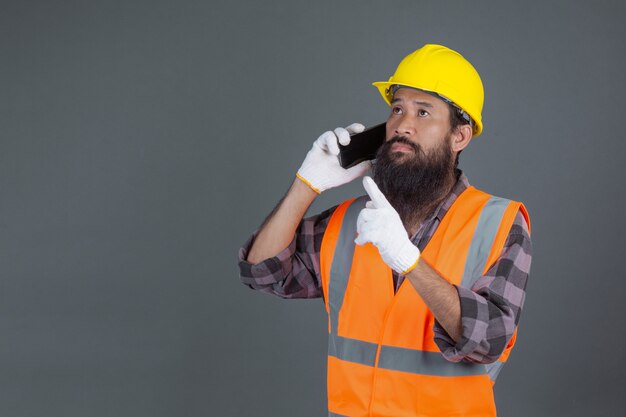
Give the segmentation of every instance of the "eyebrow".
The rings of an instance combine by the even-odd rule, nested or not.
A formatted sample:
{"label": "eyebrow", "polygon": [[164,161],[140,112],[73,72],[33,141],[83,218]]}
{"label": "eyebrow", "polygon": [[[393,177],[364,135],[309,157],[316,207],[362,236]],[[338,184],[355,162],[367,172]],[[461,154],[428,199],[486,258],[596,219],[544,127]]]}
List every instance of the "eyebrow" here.
{"label": "eyebrow", "polygon": [[[434,107],[431,103],[422,101],[415,100],[417,101],[413,101],[414,104],[416,104],[420,105],[424,107],[432,108]],[[393,104],[404,100],[398,98],[394,98],[391,102],[391,104]]]}

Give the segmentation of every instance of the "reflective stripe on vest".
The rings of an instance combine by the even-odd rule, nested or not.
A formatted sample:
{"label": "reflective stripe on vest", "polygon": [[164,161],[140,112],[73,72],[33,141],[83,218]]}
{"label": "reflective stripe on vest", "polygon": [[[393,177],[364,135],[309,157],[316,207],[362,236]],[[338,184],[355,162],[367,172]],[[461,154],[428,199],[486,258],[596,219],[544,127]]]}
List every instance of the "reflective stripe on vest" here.
{"label": "reflective stripe on vest", "polygon": [[[329,282],[329,309],[331,333],[336,333],[338,326],[338,315],[343,303],[343,299],[345,294],[353,258],[355,246],[354,240],[357,236],[356,225],[356,218],[365,205],[368,200],[364,195],[357,199],[347,208],[337,241],[330,274],[332,278]],[[355,219],[354,221],[345,221],[349,219]]]}
{"label": "reflective stripe on vest", "polygon": [[482,211],[470,246],[463,276],[461,286],[467,288],[471,288],[477,279],[481,276],[491,249],[501,219],[510,201],[499,197],[491,196]]}
{"label": "reflective stripe on vest", "polygon": [[[342,337],[337,334],[339,312],[342,306],[350,272],[355,245],[354,240],[357,236],[356,223],[359,214],[369,199],[363,196],[355,200],[346,210],[337,242],[331,268],[331,279],[329,283],[329,299],[331,332],[329,336],[329,355],[348,361],[375,367],[375,359],[378,348],[377,344]],[[485,365],[464,363],[453,363],[446,360],[440,353],[401,348],[382,345],[378,367],[386,369],[436,376],[456,376],[479,375],[488,373],[494,382],[501,367],[501,363],[497,362],[487,369]],[[484,268],[502,216],[510,201],[502,198],[492,196],[485,205],[481,213],[469,250],[461,285],[468,288],[472,286]]]}
{"label": "reflective stripe on vest", "polygon": [[[377,368],[400,371],[418,374],[436,376],[459,376],[482,375],[488,371],[484,365],[465,363],[453,363],[448,361],[438,352],[423,351],[382,345]],[[342,360],[374,367],[378,348],[376,344],[331,334],[329,338],[329,350],[328,354]]]}

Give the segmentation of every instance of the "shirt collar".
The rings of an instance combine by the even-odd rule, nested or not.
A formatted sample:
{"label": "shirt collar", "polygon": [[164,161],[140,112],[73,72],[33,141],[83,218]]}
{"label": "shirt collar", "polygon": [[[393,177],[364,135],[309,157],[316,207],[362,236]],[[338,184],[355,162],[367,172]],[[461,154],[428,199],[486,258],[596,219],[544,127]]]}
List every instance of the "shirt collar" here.
{"label": "shirt collar", "polygon": [[470,185],[468,179],[462,170],[457,170],[457,181],[453,187],[452,190],[444,199],[435,210],[427,222],[428,222],[436,217],[440,221],[441,221],[449,209],[456,200],[461,193],[467,189]]}

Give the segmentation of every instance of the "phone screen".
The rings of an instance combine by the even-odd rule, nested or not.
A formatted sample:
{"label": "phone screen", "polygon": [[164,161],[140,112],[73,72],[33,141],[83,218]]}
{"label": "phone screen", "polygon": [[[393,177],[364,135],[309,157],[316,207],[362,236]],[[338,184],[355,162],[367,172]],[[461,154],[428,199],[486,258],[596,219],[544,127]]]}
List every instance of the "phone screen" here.
{"label": "phone screen", "polygon": [[339,144],[340,151],[339,156],[340,165],[346,169],[356,165],[363,161],[374,159],[378,148],[385,142],[386,128],[386,122],[369,128],[360,133],[351,135],[351,142],[346,146]]}

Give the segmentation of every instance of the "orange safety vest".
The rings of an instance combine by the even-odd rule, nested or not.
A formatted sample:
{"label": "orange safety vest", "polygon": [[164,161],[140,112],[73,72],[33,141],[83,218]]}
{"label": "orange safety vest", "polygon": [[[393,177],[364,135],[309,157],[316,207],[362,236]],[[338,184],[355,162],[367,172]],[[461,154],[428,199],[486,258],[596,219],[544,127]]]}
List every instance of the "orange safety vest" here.
{"label": "orange safety vest", "polygon": [[[409,281],[405,280],[394,294],[392,271],[383,261],[376,247],[371,244],[360,246],[354,244],[357,216],[369,198],[363,197],[343,202],[334,212],[323,237],[320,264],[324,297],[329,320],[328,379],[328,416],[371,417],[395,416],[496,416],[492,386],[515,341],[514,336],[497,362],[487,365],[464,362],[454,363],[445,359],[434,342],[433,326],[434,316]],[[421,255],[421,260],[425,261],[452,284],[469,288],[493,265],[500,255],[518,210],[522,212],[529,224],[527,211],[521,203],[498,198],[469,186],[453,203]]]}

